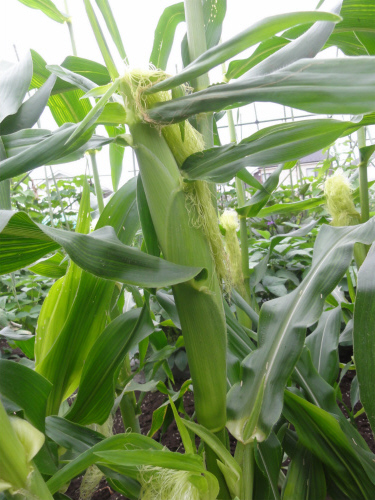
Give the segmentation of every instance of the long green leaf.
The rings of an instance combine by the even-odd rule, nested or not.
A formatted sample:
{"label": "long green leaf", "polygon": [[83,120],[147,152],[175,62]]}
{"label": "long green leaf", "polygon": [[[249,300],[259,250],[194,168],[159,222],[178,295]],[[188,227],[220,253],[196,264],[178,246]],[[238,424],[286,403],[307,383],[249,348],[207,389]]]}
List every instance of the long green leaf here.
{"label": "long green leaf", "polygon": [[100,451],[96,452],[97,460],[116,471],[121,472],[128,469],[133,468],[137,469],[142,466],[148,465],[176,470],[185,470],[193,472],[204,473],[205,471],[203,466],[202,459],[199,455],[185,455],[168,451],[148,450],[116,450],[112,451]]}
{"label": "long green leaf", "polygon": [[69,17],[60,12],[55,5],[51,0],[19,0],[20,2],[29,7],[35,9],[40,10],[46,15],[52,19],[57,22],[62,23],[69,21]]}
{"label": "long green leaf", "polygon": [[129,447],[134,448],[159,451],[163,449],[162,445],[156,441],[140,434],[118,434],[102,441],[95,445],[85,452],[80,455],[74,460],[58,471],[53,477],[48,480],[47,484],[51,492],[54,493],[58,491],[62,486],[81,473],[98,460],[98,456],[94,454],[106,450],[123,450]]}
{"label": "long green leaf", "polygon": [[114,17],[108,0],[95,0],[101,12],[106,23],[108,29],[114,42],[121,57],[126,64],[128,64],[128,61],[121,37],[116,21]]}
{"label": "long green leaf", "polygon": [[[258,212],[257,217],[265,217],[278,214],[299,213],[305,210],[308,210],[324,205],[325,201],[325,197],[324,196],[303,200],[297,202],[276,204],[264,208]],[[240,213],[242,213],[242,207],[236,210]]]}
{"label": "long green leaf", "polygon": [[47,399],[51,390],[52,386],[46,379],[31,369],[18,363],[4,359],[0,359],[0,394],[4,396],[18,405],[24,410],[26,418],[38,429],[43,432],[45,427],[45,415]]}
{"label": "long green leaf", "polygon": [[[316,322],[322,311],[325,298],[336,286],[351,261],[354,243],[358,241],[367,244],[375,240],[375,220],[372,219],[365,224],[358,226],[338,228],[323,226],[316,241],[311,270],[301,284],[292,292],[285,296],[265,303],[261,308],[258,329],[259,346],[255,355],[251,354],[242,362],[243,374],[242,381],[231,388],[228,395],[228,420],[227,425],[231,433],[238,439],[244,442],[249,442],[255,438],[259,441],[266,439],[282,410],[282,390],[296,363],[303,347],[306,328]],[[253,409],[254,401],[259,401],[258,407]]]}
{"label": "long green leaf", "polygon": [[174,264],[158,258],[145,254],[134,248],[123,245],[117,237],[114,229],[109,226],[103,227],[88,235],[59,230],[35,223],[24,213],[17,213],[9,211],[0,211],[1,230],[0,243],[2,250],[0,258],[0,267],[3,273],[11,272],[24,267],[34,262],[56,248],[62,246],[78,266],[95,275],[103,278],[146,287],[160,287],[188,281],[198,275],[201,269]]}
{"label": "long green leaf", "polygon": [[185,20],[185,14],[183,1],[182,2],[166,7],[158,22],[155,32],[153,46],[149,62],[159,69],[166,70],[168,60],[172,46],[176,29],[179,24]]}
{"label": "long green leaf", "polygon": [[245,217],[256,217],[263,207],[264,207],[271,196],[272,192],[277,188],[279,182],[279,178],[281,173],[283,169],[283,164],[280,164],[276,169],[265,182],[261,189],[249,200],[245,204],[245,205],[236,209],[240,216]]}
{"label": "long green leaf", "polygon": [[16,113],[21,105],[29,87],[31,81],[33,69],[32,64],[32,59],[29,50],[19,63],[13,65],[0,72],[0,100],[1,104],[0,115],[0,123],[8,116]]}
{"label": "long green leaf", "polygon": [[371,458],[371,454],[368,454],[366,466],[363,462],[363,458],[358,455],[357,451],[359,447],[343,433],[336,419],[330,414],[286,390],[285,397],[286,406],[284,412],[288,419],[292,422],[296,429],[302,444],[325,464],[342,494],[349,498],[371,500],[373,496],[375,475],[375,465]]}
{"label": "long green leaf", "polygon": [[333,385],[337,378],[339,370],[339,365],[338,346],[341,323],[341,306],[334,309],[323,313],[319,320],[318,325],[314,332],[307,337],[306,344],[310,351],[313,362],[319,374],[329,383]]}
{"label": "long green leaf", "polygon": [[174,123],[184,120],[196,113],[218,111],[232,107],[237,107],[253,102],[273,102],[314,113],[329,114],[357,114],[370,113],[375,107],[373,96],[375,81],[375,57],[356,57],[341,59],[303,59],[269,75],[252,78],[248,80],[238,80],[232,83],[213,86],[185,97],[158,104],[148,112],[150,118],[161,123]]}
{"label": "long green leaf", "polygon": [[281,36],[274,36],[261,43],[249,58],[231,61],[228,66],[228,69],[225,75],[225,79],[228,81],[239,77],[264,60],[291,42],[288,39]]}
{"label": "long green leaf", "polygon": [[354,313],[353,340],[357,374],[360,392],[360,398],[366,413],[373,432],[375,433],[375,398],[373,381],[375,376],[375,338],[373,328],[373,320],[375,313],[375,290],[373,277],[374,273],[375,259],[375,247],[373,246],[359,271],[357,281],[357,290]]}
{"label": "long green leaf", "polygon": [[[244,78],[250,78],[271,73],[291,64],[296,61],[303,58],[312,58],[322,49],[335,27],[335,22],[320,21],[316,23],[302,35],[292,42],[286,45],[277,52],[264,60],[245,74]],[[339,15],[343,0],[339,0],[336,5],[332,8],[332,13]]]}
{"label": "long green leaf", "polygon": [[341,136],[351,123],[334,120],[325,120],[317,119],[281,124],[267,127],[244,139],[239,143],[210,149],[191,155],[186,159],[181,168],[188,179],[194,180],[199,179],[217,182],[228,182],[240,170],[245,167],[256,166],[265,166],[297,159],[324,148]]}
{"label": "long green leaf", "polygon": [[289,466],[283,490],[282,500],[294,500],[296,497],[304,500],[325,500],[327,494],[326,487],[326,483],[324,471],[321,461],[317,458],[303,446],[299,443],[297,443],[296,451]]}
{"label": "long green leaf", "polygon": [[309,12],[303,12],[283,14],[267,18],[259,22],[227,41],[208,50],[189,65],[182,72],[175,76],[160,82],[151,88],[148,92],[155,92],[170,89],[192,79],[196,78],[248,48],[276,34],[277,33],[297,24],[303,24],[307,22],[323,20],[337,22],[341,18],[333,14],[314,11]]}
{"label": "long green leaf", "polygon": [[103,424],[107,419],[115,401],[115,374],[121,362],[129,350],[153,332],[154,328],[146,306],[142,310],[138,309],[132,310],[118,317],[110,323],[97,340],[87,357],[81,379],[77,397],[72,407],[65,417],[69,420],[85,425],[93,423]]}
{"label": "long green leaf", "polygon": [[102,31],[95,13],[93,8],[89,0],[84,0],[85,9],[100,50],[112,80],[115,80],[119,75],[117,69],[110,52]]}
{"label": "long green leaf", "polygon": [[32,96],[25,102],[23,103],[15,114],[7,117],[0,125],[0,135],[3,135],[12,133],[22,129],[28,129],[34,126],[40,117],[46,106],[56,79],[55,75],[51,75],[43,86]]}
{"label": "long green leaf", "polygon": [[66,142],[76,128],[77,130],[77,125],[67,123],[48,135],[40,141],[41,132],[36,133],[32,132],[28,134],[19,134],[16,138],[30,136],[34,139],[37,138],[34,144],[26,149],[24,149],[15,156],[6,159],[0,162],[0,180],[7,179],[32,170],[37,167],[49,164],[53,161],[75,151],[83,145],[90,138],[93,130],[89,131],[84,135],[79,138],[73,143],[71,143],[70,147],[66,146]]}

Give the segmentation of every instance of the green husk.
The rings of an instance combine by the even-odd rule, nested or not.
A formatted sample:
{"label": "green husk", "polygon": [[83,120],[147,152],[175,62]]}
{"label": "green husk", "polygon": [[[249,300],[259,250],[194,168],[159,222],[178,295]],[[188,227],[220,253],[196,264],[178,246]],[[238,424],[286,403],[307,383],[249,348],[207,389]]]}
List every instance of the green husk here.
{"label": "green husk", "polygon": [[348,179],[338,172],[336,174],[328,178],[325,183],[325,192],[327,208],[332,217],[332,226],[348,226],[360,223],[360,215],[357,211],[353,202],[351,188]]}
{"label": "green husk", "polygon": [[[218,276],[224,283],[229,284],[228,262],[219,228],[216,211],[213,204],[212,193],[207,183],[203,181],[195,181],[185,182],[181,177],[181,183],[186,199],[186,207],[189,213],[191,225],[197,228],[201,227],[207,237]],[[124,75],[122,89],[125,93],[125,105],[135,120],[144,121],[156,126],[148,117],[147,110],[158,102],[164,102],[171,99],[171,93],[168,91],[145,95],[144,91],[157,82],[165,79],[169,75],[159,70],[134,70]],[[173,124],[165,126],[159,129],[170,149],[179,168],[190,155],[204,150],[204,138],[187,120],[183,124],[183,134],[179,124]]]}
{"label": "green husk", "polygon": [[145,500],[215,500],[219,492],[218,484],[214,477],[210,474],[204,476],[197,473],[187,471],[166,469],[158,467],[144,466],[140,471],[140,480],[142,488],[140,499]]}

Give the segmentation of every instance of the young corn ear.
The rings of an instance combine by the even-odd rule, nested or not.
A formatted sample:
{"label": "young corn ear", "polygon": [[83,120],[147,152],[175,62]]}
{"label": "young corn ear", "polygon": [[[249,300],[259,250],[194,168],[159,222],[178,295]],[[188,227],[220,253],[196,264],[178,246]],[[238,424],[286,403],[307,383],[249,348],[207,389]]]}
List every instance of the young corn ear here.
{"label": "young corn ear", "polygon": [[[194,389],[195,406],[199,422],[213,431],[217,431],[225,427],[226,417],[226,329],[220,285],[216,272],[215,260],[210,242],[201,223],[195,224],[199,216],[196,203],[189,203],[184,188],[184,182],[179,170],[177,162],[172,150],[178,146],[174,143],[171,149],[162,134],[155,127],[141,121],[137,103],[134,97],[139,94],[128,86],[133,80],[128,77],[124,81],[121,89],[125,99],[125,105],[129,110],[127,116],[138,117],[129,124],[137,157],[145,193],[161,249],[166,260],[179,264],[204,268],[199,276],[189,282],[172,287],[181,323]],[[178,128],[173,134],[174,140],[179,139],[179,147],[183,148],[197,138],[189,139],[189,126],[185,124],[184,142]],[[216,216],[213,224],[217,224]]]}

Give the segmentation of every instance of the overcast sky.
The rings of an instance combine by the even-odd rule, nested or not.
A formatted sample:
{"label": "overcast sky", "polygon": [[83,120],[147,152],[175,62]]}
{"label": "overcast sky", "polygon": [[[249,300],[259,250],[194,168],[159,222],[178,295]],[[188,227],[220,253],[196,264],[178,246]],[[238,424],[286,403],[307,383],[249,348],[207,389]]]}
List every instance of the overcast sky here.
{"label": "overcast sky", "polygon": [[[0,0],[0,60],[16,61],[15,46],[20,58],[30,48],[35,50],[50,64],[60,64],[66,56],[72,53],[67,25],[55,22],[40,11],[28,8],[17,0]],[[153,41],[155,27],[165,7],[174,4],[177,0],[111,0],[110,3],[118,25],[130,63],[133,67],[147,67]],[[313,10],[319,0],[264,0],[260,1],[248,0],[227,0],[227,13],[223,27],[222,41],[226,40],[262,18],[280,13],[302,10]],[[78,56],[100,62],[103,61],[87,18],[82,0],[67,0],[68,6],[73,22]],[[174,73],[176,66],[181,69],[180,56],[180,42],[185,32],[185,27],[182,23],[178,28],[168,70]],[[108,163],[108,147],[99,156],[100,173],[108,177],[102,180],[106,186],[110,187]],[[273,119],[275,114],[280,113],[273,104],[262,104],[259,109],[262,114],[259,119]],[[47,128],[55,128],[55,124],[47,113],[42,117],[42,127]],[[55,0],[55,4],[62,12],[66,12],[64,0]],[[131,171],[131,157],[129,151],[124,172]],[[108,35],[107,40],[114,56],[116,52]],[[67,173],[77,172],[77,167],[66,168]],[[250,116],[241,117],[242,121],[252,121]],[[327,10],[333,0],[326,0]],[[253,131],[249,128],[244,134],[248,135]],[[98,15],[103,28],[106,27]]]}

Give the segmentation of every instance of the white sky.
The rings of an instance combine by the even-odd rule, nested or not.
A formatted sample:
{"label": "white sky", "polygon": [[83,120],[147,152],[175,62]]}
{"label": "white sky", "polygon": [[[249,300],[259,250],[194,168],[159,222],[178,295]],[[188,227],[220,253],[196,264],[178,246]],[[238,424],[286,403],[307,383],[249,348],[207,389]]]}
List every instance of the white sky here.
{"label": "white sky", "polygon": [[[20,57],[30,48],[35,50],[50,64],[60,64],[66,56],[72,53],[67,25],[57,23],[39,11],[27,7],[16,0],[0,0],[0,60],[16,61],[14,45]],[[164,8],[177,2],[177,0],[111,0],[110,3],[118,25],[131,66],[147,67],[149,57],[153,42],[154,31]],[[227,13],[223,27],[222,41],[226,40],[262,18],[280,13],[314,9],[319,0],[264,0],[260,1],[242,0],[227,0]],[[68,0],[68,5],[73,22],[78,56],[103,63],[102,57],[87,18],[82,0]],[[97,157],[103,186],[111,187],[108,153],[108,147],[104,147]],[[176,65],[181,69],[180,56],[180,42],[185,32],[185,27],[182,23],[178,28],[175,42],[171,56],[168,71],[175,72]],[[258,119],[267,119],[282,118],[280,107],[273,104],[257,105]],[[55,171],[65,172],[69,175],[79,175],[85,167],[87,161],[81,160],[78,164],[54,167]],[[123,167],[124,173],[122,184],[131,175],[132,165],[131,152],[127,151]],[[57,128],[47,111],[42,118],[42,128]],[[117,54],[99,13],[98,17],[113,55]],[[254,120],[253,107],[247,111],[241,111],[241,122]],[[65,12],[64,0],[55,0],[55,4],[61,11]],[[44,176],[43,170],[39,169],[34,172],[33,177]],[[243,130],[245,136],[255,131],[251,127]],[[327,10],[332,0],[326,0]],[[121,60],[117,68],[121,71]],[[296,111],[296,115],[304,113]],[[91,3],[96,7],[95,1]]]}

